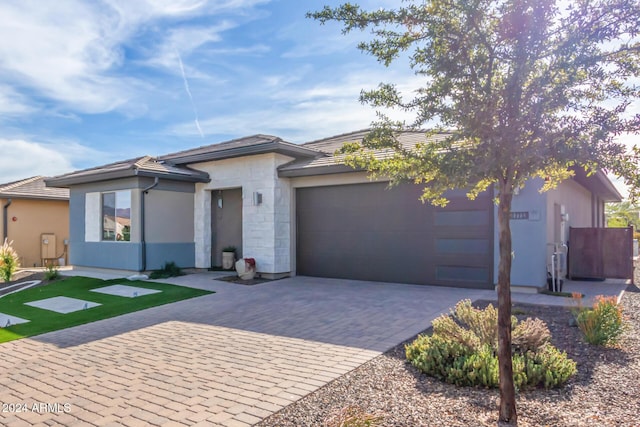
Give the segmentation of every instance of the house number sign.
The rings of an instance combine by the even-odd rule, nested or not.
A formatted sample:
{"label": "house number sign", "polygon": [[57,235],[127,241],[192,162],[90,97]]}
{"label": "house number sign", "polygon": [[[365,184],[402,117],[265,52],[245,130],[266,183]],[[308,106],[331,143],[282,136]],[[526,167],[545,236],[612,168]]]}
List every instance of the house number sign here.
{"label": "house number sign", "polygon": [[529,218],[529,212],[527,211],[517,211],[515,212],[511,212],[510,215],[510,219],[513,220],[528,220]]}

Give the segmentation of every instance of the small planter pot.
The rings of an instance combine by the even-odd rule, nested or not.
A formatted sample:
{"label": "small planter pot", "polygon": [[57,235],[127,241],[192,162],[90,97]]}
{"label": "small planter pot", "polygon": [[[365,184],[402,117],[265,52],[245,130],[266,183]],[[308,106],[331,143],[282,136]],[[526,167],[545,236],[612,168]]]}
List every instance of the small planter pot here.
{"label": "small planter pot", "polygon": [[235,252],[222,252],[222,268],[226,270],[231,270],[233,267],[235,262],[235,258],[236,256]]}

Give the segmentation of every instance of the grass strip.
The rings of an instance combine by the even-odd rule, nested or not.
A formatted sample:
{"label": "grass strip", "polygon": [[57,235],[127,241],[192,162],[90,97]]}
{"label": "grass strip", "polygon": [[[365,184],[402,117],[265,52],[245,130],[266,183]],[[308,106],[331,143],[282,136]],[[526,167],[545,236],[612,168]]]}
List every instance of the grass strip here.
{"label": "grass strip", "polygon": [[[25,290],[0,298],[0,312],[29,320],[28,323],[19,324],[0,329],[0,343],[53,331],[59,330],[149,308],[213,293],[209,291],[162,283],[153,283],[141,281],[129,281],[125,279],[104,280],[77,276],[68,278],[46,285]],[[64,296],[94,302],[102,305],[96,307],[65,314],[29,306],[24,304],[57,296]],[[159,290],[163,292],[131,298],[94,292],[90,290],[117,284]]]}

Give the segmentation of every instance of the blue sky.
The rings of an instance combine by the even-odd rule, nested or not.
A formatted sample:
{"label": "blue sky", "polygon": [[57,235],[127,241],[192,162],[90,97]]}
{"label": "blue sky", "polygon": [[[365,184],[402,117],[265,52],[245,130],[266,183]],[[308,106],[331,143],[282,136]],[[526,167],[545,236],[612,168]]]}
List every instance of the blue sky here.
{"label": "blue sky", "polygon": [[[2,0],[0,8],[0,184],[35,175],[54,175],[147,154],[158,155],[258,133],[277,135],[290,142],[299,143],[368,127],[375,118],[375,111],[358,103],[359,91],[376,87],[379,82],[395,82],[405,93],[420,87],[420,79],[402,62],[386,68],[355,48],[367,33],[341,34],[338,24],[323,25],[304,17],[306,12],[340,4],[339,0],[70,0],[48,1],[24,0]],[[397,7],[401,0],[362,0],[357,2],[365,8]],[[636,138],[628,135],[625,140],[631,142]]]}
{"label": "blue sky", "polygon": [[[35,175],[53,175],[146,154],[157,155],[258,133],[272,134],[297,143],[368,127],[375,116],[372,109],[357,102],[360,90],[388,80],[409,84],[417,79],[405,65],[387,69],[355,48],[363,33],[343,36],[338,25],[324,25],[304,17],[305,13],[339,1],[257,0],[112,0],[95,1],[69,0],[50,2],[17,0],[0,2],[0,183]],[[400,1],[361,1],[364,7],[392,6]]]}

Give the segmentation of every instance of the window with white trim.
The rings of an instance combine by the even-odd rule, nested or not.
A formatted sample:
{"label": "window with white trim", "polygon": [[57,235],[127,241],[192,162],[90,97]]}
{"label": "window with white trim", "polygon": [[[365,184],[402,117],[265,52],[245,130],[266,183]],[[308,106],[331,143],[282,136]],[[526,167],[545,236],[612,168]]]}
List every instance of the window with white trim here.
{"label": "window with white trim", "polygon": [[115,191],[102,193],[102,241],[130,241],[131,235],[131,191]]}

